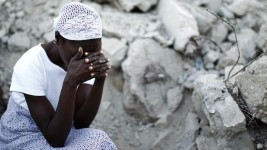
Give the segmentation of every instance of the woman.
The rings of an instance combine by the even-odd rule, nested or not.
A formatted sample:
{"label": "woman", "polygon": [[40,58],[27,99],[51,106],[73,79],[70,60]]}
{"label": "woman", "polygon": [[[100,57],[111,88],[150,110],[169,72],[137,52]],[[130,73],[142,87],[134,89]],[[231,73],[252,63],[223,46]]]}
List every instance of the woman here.
{"label": "woman", "polygon": [[3,115],[0,122],[0,149],[51,149],[55,148],[68,149],[88,149],[92,150],[105,149],[116,149],[116,147],[104,131],[88,128],[95,117],[99,107],[101,100],[104,82],[107,75],[107,71],[110,67],[107,60],[101,50],[102,24],[100,16],[94,9],[79,2],[73,2],[65,5],[61,10],[58,17],[54,20],[55,40],[45,44],[40,44],[27,51],[18,61],[14,67],[10,89],[11,93],[7,110]]}

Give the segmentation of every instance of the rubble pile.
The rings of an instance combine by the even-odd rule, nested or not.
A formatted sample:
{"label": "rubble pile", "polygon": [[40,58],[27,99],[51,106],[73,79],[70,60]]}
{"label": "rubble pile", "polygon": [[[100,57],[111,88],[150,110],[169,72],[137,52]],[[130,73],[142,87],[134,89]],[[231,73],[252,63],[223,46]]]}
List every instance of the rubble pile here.
{"label": "rubble pile", "polygon": [[[224,81],[239,56],[240,58],[238,64],[234,69],[231,75],[240,70],[250,62],[255,61],[228,81],[238,88],[240,94],[257,119],[267,124],[267,94],[266,65],[267,57],[263,55],[255,60],[259,55],[266,51],[267,46],[267,9],[266,11],[267,1],[259,0],[252,1],[247,0],[101,0],[79,0],[93,7],[99,12],[103,20],[103,51],[110,58],[110,62],[113,67],[107,80],[102,101],[99,112],[91,127],[104,129],[120,149],[153,149],[157,150],[166,149],[170,150],[179,149],[187,150],[228,149],[234,150],[241,149],[246,150],[267,148],[267,143],[258,143],[248,134],[246,118],[233,97],[229,93]],[[12,68],[20,56],[28,49],[36,44],[50,41],[54,39],[54,32],[52,28],[53,18],[57,16],[60,7],[71,0],[48,1],[44,0],[0,0],[0,86],[4,91],[3,99],[7,100],[9,95],[8,91],[11,80]]]}

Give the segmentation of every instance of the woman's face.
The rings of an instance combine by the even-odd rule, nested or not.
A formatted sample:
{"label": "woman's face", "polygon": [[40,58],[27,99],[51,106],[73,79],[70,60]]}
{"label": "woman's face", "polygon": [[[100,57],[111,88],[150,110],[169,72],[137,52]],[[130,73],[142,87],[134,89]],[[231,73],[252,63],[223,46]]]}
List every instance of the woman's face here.
{"label": "woman's face", "polygon": [[[58,44],[59,48],[59,54],[62,60],[66,66],[68,66],[72,58],[78,51],[79,47],[82,47],[83,51],[83,53],[88,52],[89,54],[89,55],[94,52],[100,51],[102,43],[101,44],[101,39],[95,39],[80,41],[73,41],[64,39],[63,41]],[[82,58],[85,57],[83,54]]]}

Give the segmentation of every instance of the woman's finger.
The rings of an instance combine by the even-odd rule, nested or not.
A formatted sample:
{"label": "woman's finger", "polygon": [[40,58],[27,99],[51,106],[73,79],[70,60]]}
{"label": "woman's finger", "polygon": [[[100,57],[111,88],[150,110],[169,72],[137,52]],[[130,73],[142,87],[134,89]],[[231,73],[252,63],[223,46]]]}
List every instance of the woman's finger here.
{"label": "woman's finger", "polygon": [[91,66],[92,69],[92,67],[96,70],[107,67],[109,70],[111,67],[108,63],[104,64],[95,64],[95,65],[91,63],[89,66]]}

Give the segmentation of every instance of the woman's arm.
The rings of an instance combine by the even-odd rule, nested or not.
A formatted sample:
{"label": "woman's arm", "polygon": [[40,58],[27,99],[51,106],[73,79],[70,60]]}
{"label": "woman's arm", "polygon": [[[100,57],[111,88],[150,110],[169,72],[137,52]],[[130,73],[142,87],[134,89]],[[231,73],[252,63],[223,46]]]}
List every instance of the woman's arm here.
{"label": "woman's arm", "polygon": [[96,78],[93,86],[86,84],[81,84],[77,90],[75,114],[74,119],[74,124],[75,128],[88,128],[94,119],[98,111],[99,106],[101,101],[102,95],[105,79],[105,77],[101,78]]}
{"label": "woman's arm", "polygon": [[74,114],[74,110],[76,91],[76,86],[72,84],[67,81],[65,81],[62,88],[61,92],[57,109],[55,112],[52,106],[45,96],[33,96],[25,94],[26,101],[32,117],[35,122],[43,135],[49,144],[54,147],[63,147],[66,139],[68,135],[71,128],[73,118]]}
{"label": "woman's arm", "polygon": [[57,107],[55,112],[51,104],[45,96],[33,96],[28,94],[24,94],[30,112],[33,119],[43,135],[49,144],[54,147],[63,147],[66,139],[69,133],[71,128],[74,115],[76,94],[77,86],[87,80],[91,80],[89,79],[93,78],[87,75],[91,72],[88,69],[87,65],[84,64],[84,60],[80,59],[83,54],[83,50],[79,50],[76,55],[72,58],[68,67],[68,70],[64,80],[59,99]]}
{"label": "woman's arm", "polygon": [[[89,55],[89,57],[91,56],[92,57],[97,56],[97,59],[91,63],[89,64],[91,64],[89,68],[92,67],[91,70],[93,72],[95,79],[94,85],[93,86],[86,84],[80,84],[77,90],[75,109],[74,122],[74,126],[79,129],[80,128],[88,128],[94,119],[98,111],[99,106],[101,101],[104,84],[107,75],[107,71],[112,67],[108,64],[109,61],[104,55],[102,51],[99,51],[94,54]],[[88,59],[92,60],[91,58]]]}

